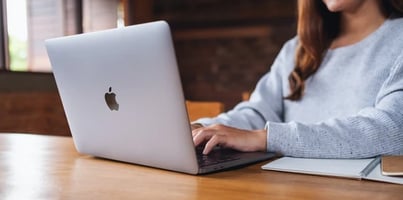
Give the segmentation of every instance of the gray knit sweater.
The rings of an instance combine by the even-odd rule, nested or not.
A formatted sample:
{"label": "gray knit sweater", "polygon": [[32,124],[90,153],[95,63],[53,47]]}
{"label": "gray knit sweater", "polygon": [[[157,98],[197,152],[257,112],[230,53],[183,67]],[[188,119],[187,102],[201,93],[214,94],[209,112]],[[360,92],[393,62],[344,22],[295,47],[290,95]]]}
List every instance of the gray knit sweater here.
{"label": "gray knit sweater", "polygon": [[328,50],[318,71],[306,81],[304,97],[299,101],[283,100],[289,93],[288,77],[295,64],[294,56],[298,38],[293,38],[284,45],[268,73],[264,75],[258,83],[249,101],[240,103],[233,109],[214,118],[204,118],[196,121],[205,125],[216,124],[223,124],[247,130],[267,128],[267,150],[277,152],[287,156],[329,158],[363,158],[386,154],[403,154],[403,18],[389,18],[374,32],[359,42],[348,46]]}

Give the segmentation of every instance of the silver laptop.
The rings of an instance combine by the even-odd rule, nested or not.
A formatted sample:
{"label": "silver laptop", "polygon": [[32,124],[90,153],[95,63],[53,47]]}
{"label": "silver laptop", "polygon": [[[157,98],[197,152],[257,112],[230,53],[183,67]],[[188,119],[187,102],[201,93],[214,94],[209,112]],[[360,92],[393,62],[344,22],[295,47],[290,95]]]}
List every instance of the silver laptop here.
{"label": "silver laptop", "polygon": [[[274,153],[243,153],[237,152],[231,157],[233,151],[226,149],[224,153],[214,152],[206,156],[199,156],[193,142],[172,40],[169,25],[163,21],[148,23],[122,28],[46,40],[46,46],[69,125],[77,151],[81,153],[109,159],[192,174],[206,173],[264,160],[273,157]],[[213,161],[217,158],[226,162]]]}

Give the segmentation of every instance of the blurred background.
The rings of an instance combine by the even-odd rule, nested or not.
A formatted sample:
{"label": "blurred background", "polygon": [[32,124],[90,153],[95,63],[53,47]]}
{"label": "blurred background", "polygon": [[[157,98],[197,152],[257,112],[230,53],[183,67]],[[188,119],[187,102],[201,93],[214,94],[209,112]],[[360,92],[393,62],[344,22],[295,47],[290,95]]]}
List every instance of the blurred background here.
{"label": "blurred background", "polygon": [[262,75],[270,70],[270,66],[284,43],[296,34],[296,0],[2,0],[0,7],[0,82],[0,132],[27,132],[57,135],[70,135],[62,106],[59,98],[44,44],[44,39],[114,28],[158,20],[165,20],[170,24],[186,99],[193,101],[218,101],[223,103],[225,111],[246,98]]}

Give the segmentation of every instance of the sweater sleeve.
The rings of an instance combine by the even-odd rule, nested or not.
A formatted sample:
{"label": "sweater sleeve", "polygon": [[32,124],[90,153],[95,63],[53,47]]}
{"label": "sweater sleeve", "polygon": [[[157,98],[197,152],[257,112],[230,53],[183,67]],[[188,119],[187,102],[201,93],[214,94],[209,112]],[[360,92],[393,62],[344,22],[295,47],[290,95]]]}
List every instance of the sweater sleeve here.
{"label": "sweater sleeve", "polygon": [[284,70],[285,62],[291,61],[292,63],[293,54],[295,47],[296,39],[292,39],[285,44],[276,58],[269,73],[265,74],[258,82],[255,89],[251,95],[249,101],[241,102],[233,109],[221,114],[214,118],[203,118],[194,122],[196,123],[200,123],[204,125],[219,124],[223,124],[229,126],[247,130],[262,129],[264,128],[267,121],[278,122],[282,122],[283,104],[283,99],[281,70]]}
{"label": "sweater sleeve", "polygon": [[283,123],[267,122],[268,132],[268,151],[275,151],[287,156],[302,157],[335,158],[364,158],[387,154],[403,154],[403,54],[401,54],[395,62],[388,77],[378,92],[374,106],[365,108],[361,110],[355,115],[343,118],[334,118],[323,122],[312,124],[306,124],[295,122]]}

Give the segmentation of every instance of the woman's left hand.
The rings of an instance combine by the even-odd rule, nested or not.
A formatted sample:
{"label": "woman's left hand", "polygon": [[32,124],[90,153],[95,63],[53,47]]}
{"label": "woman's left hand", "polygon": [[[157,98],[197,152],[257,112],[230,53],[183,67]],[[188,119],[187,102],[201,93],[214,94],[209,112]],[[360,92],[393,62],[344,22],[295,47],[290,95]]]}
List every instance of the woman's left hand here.
{"label": "woman's left hand", "polygon": [[267,135],[266,130],[253,130],[253,131],[237,129],[223,125],[212,125],[210,126],[197,128],[192,131],[193,139],[195,146],[199,145],[206,142],[203,154],[208,154],[214,147],[218,145],[224,147],[246,152],[261,151],[266,151]]}

